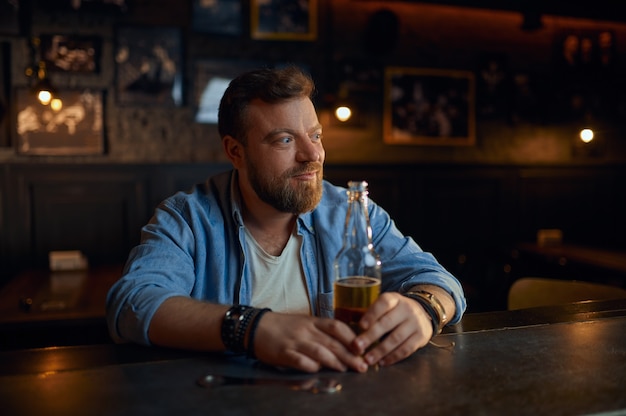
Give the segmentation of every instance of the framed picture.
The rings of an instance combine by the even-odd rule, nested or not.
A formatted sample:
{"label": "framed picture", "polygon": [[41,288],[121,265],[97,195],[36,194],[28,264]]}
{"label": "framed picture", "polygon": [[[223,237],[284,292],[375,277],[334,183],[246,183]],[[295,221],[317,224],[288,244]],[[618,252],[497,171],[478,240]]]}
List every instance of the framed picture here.
{"label": "framed picture", "polygon": [[283,0],[252,0],[250,5],[251,9],[251,36],[253,39],[268,40],[285,40],[312,41],[317,38],[317,11],[318,5],[317,0],[301,0],[297,1]]}
{"label": "framed picture", "polygon": [[383,130],[384,142],[388,144],[448,146],[469,146],[475,144],[475,84],[474,73],[470,71],[389,67],[385,71]]}
{"label": "framed picture", "polygon": [[554,62],[553,81],[551,87],[555,92],[553,111],[558,120],[577,121],[593,118],[619,119],[621,103],[620,96],[622,89],[615,86],[620,84],[624,72],[619,63],[615,33],[610,30],[593,30],[572,29],[560,31],[555,35],[554,48]]}
{"label": "framed picture", "polygon": [[192,0],[192,29],[196,32],[223,35],[240,35],[242,31],[242,9],[241,0],[214,0],[210,1],[202,0]]}
{"label": "framed picture", "polygon": [[54,109],[53,105],[42,105],[31,91],[25,88],[16,89],[16,150],[18,154],[29,155],[94,155],[104,153],[104,138],[103,119],[104,100],[103,91],[86,90],[65,90],[58,93],[58,97],[61,101],[61,106]]}
{"label": "framed picture", "polygon": [[195,110],[194,121],[203,124],[217,124],[217,117],[219,104],[223,94],[231,80],[236,76],[245,71],[266,66],[269,66],[263,62],[251,61],[242,61],[211,59],[201,59],[194,62],[194,96]]}
{"label": "framed picture", "polygon": [[102,42],[101,38],[97,36],[87,36],[56,34],[54,35],[40,35],[40,52],[42,60],[46,63],[47,70],[52,72],[89,73],[96,73],[100,71],[100,62]]}
{"label": "framed picture", "polygon": [[165,106],[179,107],[183,105],[182,36],[179,28],[169,27],[120,27],[117,31],[117,39],[115,55],[116,67],[116,94],[117,102],[122,105]]}
{"label": "framed picture", "polygon": [[592,71],[599,71],[611,69],[616,64],[617,54],[615,33],[610,30],[592,30],[572,29],[570,30],[562,30],[555,35],[554,46],[554,58],[556,65],[556,70],[576,73],[581,76],[587,76],[595,75]]}

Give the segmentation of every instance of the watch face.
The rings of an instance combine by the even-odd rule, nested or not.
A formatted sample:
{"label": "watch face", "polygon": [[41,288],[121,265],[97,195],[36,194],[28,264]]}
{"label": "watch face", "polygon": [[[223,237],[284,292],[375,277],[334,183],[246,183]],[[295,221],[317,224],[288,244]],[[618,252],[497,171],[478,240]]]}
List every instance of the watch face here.
{"label": "watch face", "polygon": [[118,29],[115,55],[116,67],[116,85],[117,103],[125,105],[144,105],[179,106],[183,105],[182,70],[182,40],[180,30],[176,28],[152,27],[146,28],[124,27]]}

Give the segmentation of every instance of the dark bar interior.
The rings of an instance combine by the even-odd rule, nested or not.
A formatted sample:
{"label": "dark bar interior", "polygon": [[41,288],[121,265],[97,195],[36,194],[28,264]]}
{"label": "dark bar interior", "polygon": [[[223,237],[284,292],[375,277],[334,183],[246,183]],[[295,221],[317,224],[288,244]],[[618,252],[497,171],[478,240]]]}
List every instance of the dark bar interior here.
{"label": "dark bar interior", "polygon": [[[12,355],[31,349],[112,344],[104,318],[104,299],[109,288],[120,276],[129,252],[139,241],[141,229],[161,200],[232,166],[223,153],[215,119],[219,98],[226,84],[238,73],[253,67],[295,64],[307,70],[316,82],[315,106],[324,131],[325,179],[344,187],[349,180],[367,180],[370,198],[390,212],[399,228],[440,261],[463,285],[468,304],[467,317],[455,332],[493,329],[527,316],[554,323],[558,315],[510,315],[513,283],[527,277],[610,286],[608,298],[626,298],[626,15],[613,1],[598,0],[583,6],[567,1],[443,1],[309,0],[306,17],[291,15],[290,25],[276,23],[283,2],[171,0],[0,0],[0,350]],[[590,288],[585,295],[555,296],[553,303],[590,300]],[[343,122],[334,115],[338,106],[349,106],[352,116]],[[45,87],[52,93],[48,101],[35,95]],[[457,112],[447,112],[449,102],[457,102]],[[622,312],[624,303],[607,304]],[[595,320],[612,318],[610,310]]]}

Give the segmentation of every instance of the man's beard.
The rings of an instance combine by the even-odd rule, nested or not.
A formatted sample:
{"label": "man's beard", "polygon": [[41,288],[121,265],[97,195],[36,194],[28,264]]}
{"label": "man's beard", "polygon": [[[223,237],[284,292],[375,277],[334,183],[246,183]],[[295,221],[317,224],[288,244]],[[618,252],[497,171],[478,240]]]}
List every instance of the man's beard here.
{"label": "man's beard", "polygon": [[[247,165],[249,176],[252,187],[261,200],[269,204],[279,211],[300,214],[314,209],[322,198],[322,188],[323,168],[321,163],[317,162],[311,162],[301,166],[288,170],[278,177],[266,177],[248,158]],[[292,178],[296,175],[312,171],[316,171],[317,178],[313,181],[296,181],[297,185],[295,187],[291,185]]]}

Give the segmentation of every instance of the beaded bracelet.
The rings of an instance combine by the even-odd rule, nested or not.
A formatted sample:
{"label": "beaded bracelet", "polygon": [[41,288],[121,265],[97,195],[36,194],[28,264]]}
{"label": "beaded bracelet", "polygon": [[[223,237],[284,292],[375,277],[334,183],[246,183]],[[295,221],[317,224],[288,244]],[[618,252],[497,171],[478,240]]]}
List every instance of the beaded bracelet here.
{"label": "beaded bracelet", "polygon": [[222,341],[227,350],[237,353],[243,353],[246,351],[245,344],[245,337],[250,320],[256,309],[252,307],[244,305],[233,305],[226,313],[223,319],[221,327],[221,335]]}
{"label": "beaded bracelet", "polygon": [[250,325],[250,328],[248,338],[247,356],[250,358],[256,358],[254,347],[254,341],[257,327],[261,318],[266,312],[270,312],[272,310],[269,308],[264,308],[262,309],[258,309]]}

